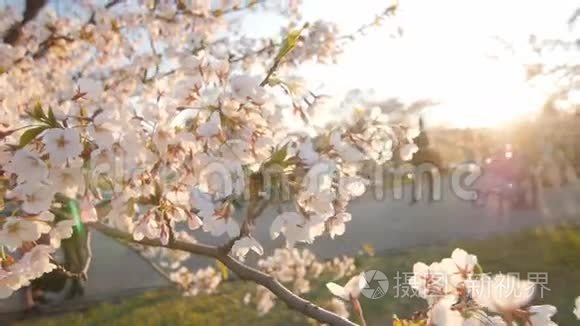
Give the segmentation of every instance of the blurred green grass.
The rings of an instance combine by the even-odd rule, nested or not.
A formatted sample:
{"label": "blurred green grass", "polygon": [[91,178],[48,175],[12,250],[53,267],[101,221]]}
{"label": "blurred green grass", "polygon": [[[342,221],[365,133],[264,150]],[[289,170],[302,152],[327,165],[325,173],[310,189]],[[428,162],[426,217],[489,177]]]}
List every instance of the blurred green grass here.
{"label": "blurred green grass", "polygon": [[[410,316],[413,312],[425,307],[425,302],[418,298],[394,298],[397,294],[396,277],[411,271],[414,263],[418,261],[431,262],[449,256],[454,247],[460,247],[477,255],[481,264],[486,272],[520,273],[522,278],[527,278],[528,272],[547,273],[548,277],[543,299],[539,299],[537,303],[550,303],[559,309],[554,321],[561,325],[572,325],[578,323],[572,312],[575,297],[580,296],[580,228],[576,226],[562,226],[548,229],[540,228],[514,234],[498,236],[483,240],[460,241],[449,244],[413,248],[396,252],[384,252],[372,257],[357,257],[357,267],[362,270],[380,270],[388,276],[390,287],[385,297],[374,300],[362,298],[362,303],[369,325],[389,325],[394,312],[400,316]],[[278,302],[273,310],[264,316],[259,316],[253,303],[246,307],[243,302],[244,295],[249,292],[255,294],[255,285],[234,281],[220,285],[218,294],[183,297],[174,291],[168,290],[151,291],[139,296],[125,299],[117,304],[103,304],[82,312],[71,313],[55,317],[23,321],[16,325],[221,325],[304,325],[313,323],[285,307],[284,303]],[[306,296],[323,306],[332,298],[323,284],[328,280],[322,279],[312,285],[313,291]]]}

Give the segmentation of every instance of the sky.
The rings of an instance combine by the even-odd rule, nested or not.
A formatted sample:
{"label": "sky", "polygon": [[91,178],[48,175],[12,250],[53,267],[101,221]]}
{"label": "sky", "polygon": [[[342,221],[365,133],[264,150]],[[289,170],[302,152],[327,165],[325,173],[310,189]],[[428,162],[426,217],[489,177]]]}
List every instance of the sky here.
{"label": "sky", "polygon": [[[430,124],[460,127],[498,126],[538,110],[543,103],[550,88],[534,88],[525,82],[525,55],[530,34],[534,34],[540,37],[562,37],[569,34],[567,20],[578,6],[578,1],[560,0],[400,0],[397,16],[349,45],[337,64],[329,66],[308,65],[302,69],[305,75],[323,85],[325,93],[338,96],[353,88],[372,89],[379,96],[401,98],[405,103],[429,97],[441,103],[426,113]],[[321,19],[333,21],[347,34],[369,21],[389,5],[391,1],[371,0],[343,1],[322,0],[305,0],[303,4],[303,15],[306,22]],[[246,26],[249,32],[266,32],[267,26],[276,26],[276,18],[251,19]],[[512,45],[515,50],[515,54],[503,48],[497,37]],[[404,31],[403,36],[399,38],[388,37],[400,26]]]}
{"label": "sky", "polygon": [[[499,126],[515,119],[538,111],[551,89],[550,85],[539,87],[526,84],[524,63],[528,59],[525,55],[530,35],[559,38],[570,34],[566,22],[578,5],[576,0],[399,0],[399,9],[396,16],[347,45],[335,65],[304,64],[299,71],[311,85],[315,85],[317,92],[341,98],[351,89],[371,90],[380,98],[396,97],[407,103],[417,100],[430,99],[439,102],[425,114],[429,124],[456,127],[488,127]],[[369,22],[391,4],[391,0],[302,0],[302,20],[312,22],[320,19],[335,22],[343,34],[350,34],[360,26]],[[275,35],[286,23],[281,16],[259,12],[246,16],[242,29],[242,35],[255,36]],[[499,38],[514,47],[514,53],[502,48]],[[405,31],[401,37],[391,37],[399,26]],[[20,1],[0,0],[0,4],[14,5]],[[54,3],[66,3],[71,0],[50,0]]]}

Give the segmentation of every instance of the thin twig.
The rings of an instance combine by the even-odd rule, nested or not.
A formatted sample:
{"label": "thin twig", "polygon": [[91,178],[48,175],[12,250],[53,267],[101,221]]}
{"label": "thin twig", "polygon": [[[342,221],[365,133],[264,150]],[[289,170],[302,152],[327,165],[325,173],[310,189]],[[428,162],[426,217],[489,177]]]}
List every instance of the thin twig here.
{"label": "thin twig", "polygon": [[183,251],[198,255],[217,259],[237,275],[240,279],[256,283],[265,287],[273,293],[290,308],[318,321],[330,325],[351,326],[355,326],[356,324],[312,303],[309,301],[300,297],[293,293],[273,277],[249,266],[242,263],[228,255],[221,252],[218,247],[197,243],[191,243],[180,240],[176,240],[164,246],[159,239],[151,239],[145,238],[139,241],[134,240],[131,234],[108,226],[100,223],[89,223],[87,225],[110,237],[121,239],[126,241],[149,246],[162,247]]}

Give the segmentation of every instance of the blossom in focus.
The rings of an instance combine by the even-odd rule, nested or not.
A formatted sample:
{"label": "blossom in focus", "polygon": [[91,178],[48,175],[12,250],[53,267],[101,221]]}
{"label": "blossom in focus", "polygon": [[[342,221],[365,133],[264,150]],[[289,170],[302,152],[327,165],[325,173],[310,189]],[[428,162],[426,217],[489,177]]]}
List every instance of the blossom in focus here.
{"label": "blossom in focus", "polygon": [[416,290],[421,298],[428,299],[438,298],[446,293],[446,276],[445,272],[441,267],[439,262],[435,262],[430,265],[420,262],[414,264],[413,269],[413,274],[409,280],[409,285],[415,290]]}
{"label": "blossom in focus", "polygon": [[361,292],[367,285],[364,272],[361,273],[353,277],[343,286],[337,284],[332,282],[327,283],[326,286],[332,294],[341,299],[348,301],[358,298]]}
{"label": "blossom in focus", "polygon": [[536,326],[557,326],[557,324],[550,319],[555,315],[557,311],[556,307],[549,305],[540,305],[538,306],[531,306],[526,310],[531,314],[529,318],[531,325]]}
{"label": "blossom in focus", "polygon": [[468,287],[475,302],[493,312],[502,313],[514,311],[521,308],[529,303],[533,298],[535,291],[535,283],[525,280],[521,280],[511,275],[499,274],[492,277],[486,275],[482,275],[481,279],[470,281]]}
{"label": "blossom in focus", "polygon": [[53,253],[56,250],[50,246],[44,245],[37,245],[25,254],[18,263],[12,266],[10,270],[16,271],[28,279],[32,280],[37,278],[44,274],[50,272],[57,267],[51,262]]}
{"label": "blossom in focus", "polygon": [[457,287],[465,280],[471,279],[473,275],[475,266],[477,265],[477,256],[469,254],[464,250],[457,247],[452,253],[451,258],[446,258],[441,261],[441,266],[447,274],[447,280],[452,286]]}
{"label": "blossom in focus", "polygon": [[17,175],[17,179],[18,183],[33,182],[41,180],[45,180],[48,176],[48,169],[46,163],[43,162],[37,154],[24,149],[21,149],[15,152],[14,156],[10,159],[8,163],[4,168],[7,172]]}
{"label": "blossom in focus", "polygon": [[315,237],[320,236],[325,231],[325,222],[318,217],[314,216],[311,219],[307,220],[301,215],[295,212],[286,212],[277,216],[272,223],[270,227],[270,234],[273,240],[283,233],[286,238],[287,247],[289,248],[293,247],[295,243],[300,242],[311,243]]}
{"label": "blossom in focus", "polygon": [[14,198],[22,201],[21,209],[30,214],[38,214],[45,211],[48,211],[52,203],[55,193],[54,188],[49,185],[42,183],[31,183],[27,182],[19,185],[7,193],[6,197],[10,199]]}
{"label": "blossom in focus", "polygon": [[239,224],[232,218],[219,215],[217,214],[203,220],[203,225],[202,227],[204,231],[209,232],[214,236],[220,236],[226,233],[232,238],[238,236],[240,231]]}
{"label": "blossom in focus", "polygon": [[437,301],[437,303],[433,305],[429,312],[429,325],[440,325],[459,326],[464,325],[465,319],[459,311],[452,309],[452,306],[458,302],[458,298],[453,295],[446,295]]}
{"label": "blossom in focus", "polygon": [[155,239],[160,237],[160,231],[161,233],[160,227],[156,220],[151,216],[147,215],[136,226],[133,231],[133,240],[139,241],[146,237],[146,238],[151,239]]}
{"label": "blossom in focus", "polygon": [[74,160],[69,166],[61,168],[57,167],[51,168],[50,171],[49,180],[54,187],[55,191],[61,193],[70,198],[76,198],[80,194],[84,194],[85,190],[85,182],[83,177],[82,164],[82,160]]}
{"label": "blossom in focus", "polygon": [[99,148],[106,149],[111,147],[116,140],[117,135],[119,131],[119,125],[112,123],[118,117],[110,116],[106,113],[115,111],[107,111],[98,115],[93,119],[93,123],[88,126],[87,129],[88,134],[93,140]]}
{"label": "blossom in focus", "polygon": [[15,291],[22,287],[25,280],[23,276],[19,273],[4,269],[0,269],[0,299],[4,299],[10,297],[13,293]]}
{"label": "blossom in focus", "polygon": [[20,247],[23,242],[30,242],[38,240],[42,234],[49,232],[51,228],[47,223],[19,217],[7,217],[0,231],[0,244],[1,244],[13,249]]}
{"label": "blossom in focus", "polygon": [[60,247],[61,241],[62,239],[66,239],[71,237],[73,233],[73,227],[75,224],[74,220],[67,219],[60,221],[51,229],[49,233],[50,237],[50,242],[52,247],[56,248]]}
{"label": "blossom in focus", "polygon": [[46,130],[43,136],[43,141],[46,147],[46,150],[49,155],[51,162],[58,164],[64,163],[68,159],[77,157],[82,153],[83,148],[78,130],[74,128],[68,128],[64,129],[56,128]]}
{"label": "blossom in focus", "polygon": [[235,241],[232,247],[232,252],[237,258],[244,259],[247,254],[251,251],[253,251],[261,256],[264,252],[263,248],[258,241],[253,238],[249,236],[245,236],[240,239]]}
{"label": "blossom in focus", "polygon": [[428,325],[462,326],[505,326],[506,324],[500,316],[489,316],[483,311],[479,310],[475,310],[465,313],[456,307],[456,306],[460,300],[456,295],[446,295],[437,300],[436,302],[430,309],[428,313]]}

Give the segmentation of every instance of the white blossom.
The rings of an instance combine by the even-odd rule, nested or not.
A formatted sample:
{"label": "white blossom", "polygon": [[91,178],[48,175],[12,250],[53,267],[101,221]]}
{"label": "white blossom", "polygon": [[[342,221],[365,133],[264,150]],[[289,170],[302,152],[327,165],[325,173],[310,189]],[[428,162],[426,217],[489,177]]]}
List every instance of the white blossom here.
{"label": "white blossom", "polygon": [[208,218],[214,215],[215,210],[215,206],[211,198],[208,194],[203,192],[196,188],[193,188],[190,195],[191,201],[191,205],[197,212],[195,214],[203,218]]}
{"label": "white blossom", "polygon": [[332,282],[327,283],[326,286],[332,294],[341,299],[346,301],[350,301],[358,298],[361,292],[367,285],[364,272],[363,272],[353,277],[343,286],[337,284]]}
{"label": "white blossom", "polygon": [[325,228],[324,221],[314,217],[310,220],[306,220],[303,216],[295,212],[286,212],[277,216],[272,223],[270,229],[270,234],[273,239],[277,238],[282,232],[285,236],[287,245],[289,248],[293,247],[295,243],[302,242],[311,243],[315,238],[323,233]]}
{"label": "white blossom", "polygon": [[235,256],[243,260],[249,251],[253,251],[257,254],[261,256],[264,252],[263,248],[258,241],[250,236],[245,236],[240,239],[235,241],[233,245],[231,250],[234,255]]}
{"label": "white blossom", "polygon": [[557,326],[557,324],[550,319],[555,315],[557,311],[556,307],[549,305],[541,305],[539,306],[532,306],[527,309],[528,312],[531,313],[530,318],[531,325],[536,326]]}
{"label": "white blossom", "polygon": [[0,299],[4,299],[9,297],[17,290],[23,286],[26,281],[23,275],[19,271],[15,271],[0,269]]}
{"label": "white blossom", "polygon": [[40,159],[39,155],[36,154],[25,149],[19,149],[5,167],[5,170],[10,173],[17,175],[17,179],[19,183],[30,182],[36,182],[44,180],[48,177],[48,169],[46,163]]}
{"label": "white blossom", "polygon": [[84,194],[85,190],[85,182],[82,169],[82,161],[76,159],[73,163],[66,167],[54,167],[50,169],[49,180],[54,187],[54,191],[62,194],[70,198],[76,198],[77,195]]}
{"label": "white blossom", "polygon": [[22,209],[29,214],[38,214],[49,209],[54,197],[54,189],[49,185],[42,183],[31,183],[27,182],[19,185],[10,191],[7,195],[8,198],[15,198],[22,201]]}
{"label": "white blossom", "polygon": [[24,242],[30,242],[38,240],[42,234],[49,232],[51,228],[47,223],[30,219],[18,217],[7,217],[0,231],[0,244],[4,245],[13,249],[18,248]]}
{"label": "white blossom", "polygon": [[220,236],[227,233],[230,238],[233,238],[239,235],[240,228],[238,223],[234,219],[230,217],[226,217],[215,214],[203,220],[203,230],[210,233],[214,236]]}
{"label": "white blossom", "polygon": [[52,128],[44,132],[43,137],[43,141],[46,147],[46,151],[49,155],[51,161],[55,164],[62,164],[68,159],[78,157],[82,152],[83,148],[78,129],[72,128],[61,129],[59,128]]}
{"label": "white blossom", "polygon": [[25,254],[17,264],[12,266],[11,269],[19,272],[29,279],[35,279],[46,273],[51,271],[57,267],[51,261],[52,255],[55,249],[46,245],[37,245]]}
{"label": "white blossom", "polygon": [[438,262],[434,262],[430,265],[420,262],[414,264],[413,269],[413,274],[409,280],[409,285],[418,292],[418,295],[422,298],[432,301],[442,296],[447,294],[449,284],[447,284],[446,276],[447,276],[445,271]]}
{"label": "white blossom", "polygon": [[341,212],[330,218],[327,222],[327,228],[332,239],[333,238],[334,239],[337,235],[339,236],[344,234],[346,228],[345,223],[351,220],[351,214],[346,212]]}
{"label": "white blossom", "polygon": [[259,85],[260,81],[260,77],[255,76],[239,75],[234,75],[230,80],[232,91],[235,96],[241,101],[245,101],[249,99],[255,102],[259,103],[263,103],[265,95],[264,89]]}
{"label": "white blossom", "polygon": [[93,119],[93,123],[89,124],[87,128],[87,132],[88,134],[99,148],[106,149],[110,148],[117,139],[120,132],[119,125],[114,123],[114,122],[118,117],[104,112],[99,114]]}
{"label": "white blossom", "polygon": [[469,285],[470,292],[474,300],[481,306],[485,307],[493,312],[506,312],[513,311],[522,307],[529,303],[533,298],[535,290],[535,284],[532,282],[518,279],[512,275],[499,274],[492,277],[486,275],[482,275],[481,279],[470,282]]}
{"label": "white blossom", "polygon": [[446,258],[441,261],[440,265],[441,267],[447,275],[447,280],[452,286],[456,287],[459,285],[465,280],[471,279],[474,273],[474,269],[477,264],[477,256],[469,254],[464,250],[457,247],[452,253],[451,258]]}
{"label": "white blossom", "polygon": [[60,221],[51,229],[49,233],[50,237],[50,242],[52,247],[56,248],[60,247],[61,240],[66,239],[71,237],[73,233],[73,227],[76,223],[72,220],[68,219]]}
{"label": "white blossom", "polygon": [[155,219],[154,217],[150,216],[145,216],[135,227],[133,231],[133,239],[137,241],[143,240],[144,238],[153,239],[159,238],[161,232],[159,223]]}
{"label": "white blossom", "polygon": [[198,135],[204,137],[212,137],[218,135],[218,134],[220,130],[221,120],[220,115],[218,111],[214,111],[210,116],[208,120],[202,124],[201,124],[197,130]]}

